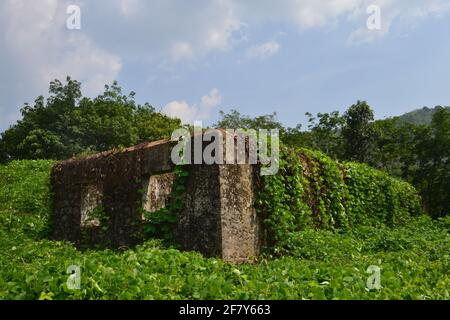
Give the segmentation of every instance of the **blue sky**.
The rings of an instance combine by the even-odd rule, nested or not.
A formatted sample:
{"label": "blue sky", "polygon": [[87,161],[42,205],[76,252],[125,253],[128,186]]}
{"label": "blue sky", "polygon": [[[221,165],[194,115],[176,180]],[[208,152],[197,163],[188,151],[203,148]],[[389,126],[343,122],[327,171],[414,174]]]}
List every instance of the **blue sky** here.
{"label": "blue sky", "polygon": [[[69,74],[82,81],[85,95],[93,96],[101,92],[103,85],[117,79],[125,91],[135,91],[139,103],[147,101],[163,112],[180,117],[186,122],[201,120],[209,125],[217,120],[219,110],[237,109],[245,114],[256,115],[277,112],[279,120],[290,127],[305,122],[304,112],[343,111],[359,99],[367,100],[375,110],[377,118],[396,115],[424,106],[450,105],[450,88],[448,78],[450,71],[450,0],[286,0],[282,1],[260,0],[207,0],[180,1],[111,0],[105,1],[7,0],[0,3],[0,26],[5,32],[0,35],[0,129],[4,130],[18,119],[20,106],[47,92],[49,81]],[[81,30],[68,30],[65,26],[68,15],[65,10],[70,3],[81,7]],[[373,3],[381,9],[381,30],[368,30],[366,22],[370,15],[366,10]]]}

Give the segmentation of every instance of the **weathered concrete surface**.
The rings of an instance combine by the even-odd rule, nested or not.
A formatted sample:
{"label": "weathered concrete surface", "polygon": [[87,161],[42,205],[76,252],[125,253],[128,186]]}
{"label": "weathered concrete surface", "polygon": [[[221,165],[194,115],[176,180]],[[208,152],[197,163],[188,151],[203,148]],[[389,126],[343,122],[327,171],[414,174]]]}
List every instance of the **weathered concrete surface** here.
{"label": "weathered concrete surface", "polygon": [[[52,172],[52,183],[54,195],[54,238],[62,240],[68,240],[80,245],[85,229],[89,230],[92,244],[98,241],[107,239],[114,247],[130,247],[144,240],[142,233],[143,219],[141,207],[151,212],[155,211],[165,206],[170,195],[174,179],[172,172],[174,166],[171,161],[170,156],[173,145],[169,140],[156,141],[120,151],[111,151],[84,158],[67,160],[56,164]],[[261,243],[261,222],[254,208],[255,194],[256,165],[188,165],[184,167],[189,173],[187,181],[187,190],[184,196],[183,210],[179,214],[179,222],[175,231],[175,238],[183,249],[199,251],[207,256],[214,256],[235,262],[243,262],[258,254]],[[91,219],[88,214],[100,204],[103,208],[107,219]],[[100,230],[108,230],[100,236]]]}
{"label": "weathered concrete surface", "polygon": [[222,258],[229,261],[242,262],[246,261],[251,257],[256,257],[262,244],[262,222],[254,207],[256,191],[256,180],[259,170],[254,165],[219,165],[220,205],[220,218],[221,236]]}
{"label": "weathered concrete surface", "polygon": [[221,234],[220,215],[221,199],[219,181],[219,169],[217,165],[191,165],[186,168],[188,174],[187,191],[185,195],[184,206],[184,210],[180,213],[179,222],[176,231],[176,240],[184,250],[193,250],[198,251],[208,256],[221,256],[222,252],[221,247]]}
{"label": "weathered concrete surface", "polygon": [[118,247],[129,247],[141,241],[142,217],[141,210],[143,198],[142,193],[143,181],[151,176],[172,170],[173,166],[170,160],[171,143],[167,140],[144,144],[118,152],[111,151],[80,159],[72,159],[57,163],[52,170],[51,180],[54,194],[53,208],[54,231],[53,235],[57,239],[72,241],[77,244],[81,244],[83,228],[88,227],[85,223],[89,212],[97,205],[102,205],[108,219],[107,226],[98,226],[107,231],[105,237],[111,245]]}
{"label": "weathered concrete surface", "polygon": [[154,212],[164,208],[167,204],[171,194],[175,176],[174,174],[169,172],[169,173],[158,174],[152,175],[148,177],[143,176],[143,209],[149,212]]}

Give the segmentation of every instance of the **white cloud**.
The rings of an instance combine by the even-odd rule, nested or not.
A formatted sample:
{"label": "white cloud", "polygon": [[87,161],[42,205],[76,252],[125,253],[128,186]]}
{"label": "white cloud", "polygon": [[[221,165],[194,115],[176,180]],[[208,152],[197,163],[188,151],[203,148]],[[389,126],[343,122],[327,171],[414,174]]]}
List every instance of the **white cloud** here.
{"label": "white cloud", "polygon": [[281,46],[280,45],[277,41],[272,40],[259,45],[255,46],[252,47],[247,50],[247,57],[252,58],[256,58],[262,60],[266,59],[270,57],[271,57],[279,52]]}
{"label": "white cloud", "polygon": [[[372,41],[390,35],[394,26],[402,31],[414,27],[424,19],[441,15],[450,10],[450,0],[284,0],[280,1],[266,0],[198,0],[194,2],[178,0],[98,0],[94,1],[80,0],[2,0],[0,4],[0,49],[0,129],[4,128],[17,115],[20,104],[46,92],[49,81],[55,78],[63,78],[68,74],[82,81],[88,94],[95,94],[106,83],[116,79],[122,68],[123,61],[131,61],[137,65],[158,66],[192,61],[196,62],[214,52],[225,52],[232,49],[246,33],[249,28],[256,29],[274,25],[294,25],[301,31],[312,28],[332,28],[344,23],[350,24],[355,29],[349,34],[348,43],[352,44]],[[247,56],[264,60],[280,51],[280,46],[276,40],[261,44],[250,43]],[[65,29],[66,7],[70,4],[79,4],[82,10],[82,31]],[[366,27],[367,7],[372,4],[378,4],[382,10],[382,31],[369,31]],[[181,103],[178,109],[186,109]]]}
{"label": "white cloud", "polygon": [[120,12],[125,16],[129,16],[135,14],[138,10],[139,4],[139,0],[120,0],[119,3]]}
{"label": "white cloud", "polygon": [[330,24],[341,15],[349,12],[353,10],[364,1],[362,0],[327,0],[323,1],[311,0],[286,0],[282,1],[262,0],[247,0],[249,1],[236,2],[242,15],[249,21],[256,23],[261,22],[287,22],[295,25],[300,29],[319,27]]}
{"label": "white cloud", "polygon": [[103,0],[89,1],[83,0],[84,12],[97,13],[91,24],[85,23],[85,32],[103,47],[123,55],[130,56],[134,59],[144,59],[158,64],[162,62],[175,63],[193,60],[215,51],[224,51],[232,49],[234,33],[239,31],[241,27],[240,18],[234,13],[234,4],[232,0],[199,0],[194,2],[174,0],[170,1],[164,0]]}
{"label": "white cloud", "polygon": [[203,96],[201,99],[201,105],[203,109],[209,110],[216,107],[221,103],[222,99],[222,98],[218,89],[215,88],[210,91],[208,95]]}
{"label": "white cloud", "polygon": [[[394,23],[402,30],[408,30],[413,28],[424,19],[430,16],[439,16],[446,12],[450,9],[450,2],[446,0],[430,0],[426,1],[420,0],[369,0],[362,1],[361,6],[355,8],[349,16],[349,19],[359,21],[361,26],[353,31],[348,38],[348,44],[355,44],[372,42],[389,34]],[[372,4],[380,7],[381,13],[381,30],[369,30],[364,22],[369,16],[366,12],[367,7]]]}
{"label": "white cloud", "polygon": [[[448,10],[450,5],[449,0],[322,0],[283,0],[279,1],[267,0],[199,0],[195,2],[188,2],[180,0],[103,0],[91,1],[83,0],[84,11],[103,13],[95,15],[95,25],[86,25],[86,33],[104,48],[122,55],[126,55],[135,59],[145,59],[158,64],[162,62],[175,63],[198,60],[213,52],[231,50],[241,37],[245,37],[246,26],[256,27],[274,23],[291,24],[302,30],[313,28],[332,28],[341,23],[351,23],[356,26],[355,32],[349,35],[349,43],[376,39],[389,34],[393,20],[411,21],[420,16],[437,15]],[[371,4],[381,5],[384,22],[382,32],[370,33],[365,28],[367,16],[366,9]],[[267,53],[271,53],[277,47],[267,47]]]}
{"label": "white cloud", "polygon": [[187,124],[191,124],[195,121],[199,121],[206,120],[210,117],[211,110],[219,106],[222,101],[222,97],[218,89],[214,88],[209,93],[209,94],[202,97],[200,103],[198,104],[189,105],[186,101],[173,101],[168,103],[162,110],[162,112],[168,115],[173,117],[177,117],[181,119],[183,123]]}
{"label": "white cloud", "polygon": [[[66,9],[69,4],[69,1],[45,0],[36,1],[16,0],[8,0],[0,3],[0,27],[3,31],[3,36],[0,36],[0,51],[1,70],[5,68],[10,72],[0,74],[0,98],[1,128],[11,123],[18,115],[18,107],[26,100],[33,99],[38,95],[47,92],[50,81],[56,78],[63,80],[68,74],[83,82],[83,90],[85,94],[92,95],[98,94],[102,89],[104,84],[108,83],[117,78],[122,66],[121,59],[117,56],[97,46],[88,36],[77,30],[69,30],[64,27],[67,18]],[[14,75],[11,80],[11,73]]]}
{"label": "white cloud", "polygon": [[[349,43],[367,42],[381,38],[389,33],[394,22],[402,23],[406,28],[414,26],[421,18],[440,15],[450,10],[450,1],[446,0],[328,0],[321,1],[313,0],[286,0],[282,1],[262,0],[249,0],[236,3],[241,18],[248,23],[259,24],[264,24],[268,22],[274,22],[289,23],[297,26],[299,30],[314,28],[333,27],[342,22],[351,22],[359,26],[349,36]],[[366,21],[368,17],[366,10],[369,5],[377,5],[381,7],[382,13],[382,30],[370,32],[366,27]]]}
{"label": "white cloud", "polygon": [[174,62],[178,62],[182,60],[191,60],[194,56],[193,49],[190,43],[186,42],[179,42],[174,44],[172,49],[171,52],[172,61]]}

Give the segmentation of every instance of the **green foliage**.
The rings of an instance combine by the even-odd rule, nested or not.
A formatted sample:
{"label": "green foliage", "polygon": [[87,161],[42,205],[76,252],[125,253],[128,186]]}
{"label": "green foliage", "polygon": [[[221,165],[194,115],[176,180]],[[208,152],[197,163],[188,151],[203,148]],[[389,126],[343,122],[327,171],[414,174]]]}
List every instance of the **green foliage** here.
{"label": "green foliage", "polygon": [[264,215],[266,225],[269,229],[268,240],[269,245],[275,248],[275,252],[280,252],[291,249],[295,245],[289,242],[292,233],[300,231],[313,227],[317,229],[340,229],[344,230],[359,225],[401,225],[413,216],[421,214],[420,198],[414,188],[409,184],[391,177],[385,173],[371,168],[366,165],[355,163],[339,163],[320,152],[303,149],[282,148],[279,174],[272,176],[263,177],[264,192],[260,192],[258,196],[258,211]]}
{"label": "green foliage", "polygon": [[[1,224],[8,230],[14,230],[16,224],[24,223],[26,228],[22,230],[34,236],[46,234],[49,232],[49,227],[48,222],[51,209],[51,195],[49,189],[49,176],[53,161],[14,161],[5,166],[0,166],[0,209],[4,214],[1,215]],[[34,219],[28,219],[31,215]]]}
{"label": "green foliage", "polygon": [[433,108],[423,107],[422,109],[418,109],[407,113],[399,117],[399,120],[403,122],[408,123],[415,125],[430,125],[434,114],[438,111],[444,108],[450,111],[450,106],[445,107],[439,106],[437,106]]}
{"label": "green foliage", "polygon": [[[257,264],[245,264],[237,266],[217,259],[207,259],[196,253],[180,251],[165,247],[160,241],[152,240],[127,251],[97,250],[78,251],[71,243],[44,240],[40,231],[46,228],[49,215],[48,201],[50,196],[47,182],[51,165],[51,161],[19,161],[0,167],[0,266],[0,299],[279,299],[449,299],[450,275],[450,221],[448,216],[436,222],[422,216],[394,228],[382,225],[374,226],[356,226],[346,231],[304,229],[290,232],[286,241],[292,244],[281,258],[261,257]],[[365,283],[369,275],[365,272],[371,264],[381,267],[381,290],[368,290]],[[67,268],[77,264],[81,269],[81,290],[72,290],[67,287]],[[294,166],[282,160],[285,168],[298,173],[300,161]],[[312,219],[305,207],[304,216],[296,214],[297,221]],[[290,189],[292,200],[299,198],[296,189]],[[302,186],[297,177],[287,181]],[[298,159],[292,150],[291,157]],[[301,203],[293,204],[303,209]]]}
{"label": "green foliage", "polygon": [[408,183],[394,178],[383,172],[374,169],[364,164],[352,163],[347,163],[345,166],[346,185],[348,189],[347,213],[354,224],[373,224],[371,225],[384,224],[393,226],[405,223],[412,216],[416,216],[422,213],[420,202],[420,198],[416,190]]}
{"label": "green foliage", "polygon": [[111,247],[111,243],[108,232],[110,225],[110,217],[106,214],[105,209],[103,205],[99,205],[86,213],[87,219],[84,221],[85,225],[81,230],[81,237],[80,248],[91,248],[94,246],[98,249],[103,248],[107,248]]}
{"label": "green foliage", "polygon": [[344,156],[346,160],[364,162],[368,160],[368,154],[373,137],[373,128],[370,123],[374,120],[373,109],[364,101],[358,101],[357,103],[349,108],[344,115],[345,123],[342,133],[345,143],[345,151]]}
{"label": "green foliage", "polygon": [[410,182],[413,176],[417,161],[417,149],[416,145],[421,134],[422,129],[414,125],[402,122],[398,117],[373,122],[373,144],[369,154],[367,163],[376,168],[378,168],[390,174],[401,178]]}
{"label": "green foliage", "polygon": [[152,141],[169,137],[171,133],[181,125],[180,120],[171,118],[157,112],[150,104],[137,105],[134,100],[134,92],[124,96],[119,85],[115,82],[110,86],[106,84],[104,93],[93,99],[81,97],[81,83],[68,77],[65,84],[58,80],[52,81],[49,90],[50,96],[45,103],[43,96],[37,98],[33,106],[26,104],[21,110],[23,118],[2,134],[0,141],[0,161],[5,162],[18,159],[65,159],[81,153],[103,151],[115,148],[132,146],[144,141]]}
{"label": "green foliage", "polygon": [[447,214],[450,207],[450,111],[447,109],[441,109],[434,114],[431,126],[426,129],[421,131],[422,135],[418,137],[419,143],[417,144],[418,166],[414,171],[413,181],[419,188],[423,197],[427,211],[436,217],[441,217]]}
{"label": "green foliage", "polygon": [[[54,299],[449,299],[448,289],[450,285],[448,252],[450,248],[450,238],[445,228],[429,220],[420,219],[398,229],[366,227],[342,234],[324,230],[318,231],[307,230],[291,234],[296,246],[290,255],[277,259],[265,260],[253,265],[247,264],[235,266],[216,259],[206,259],[196,253],[183,253],[177,250],[165,248],[162,244],[154,240],[122,253],[109,250],[79,252],[71,244],[44,240],[33,241],[24,237],[17,241],[1,240],[0,299],[37,299],[47,297]],[[381,266],[381,281],[382,289],[369,291],[366,287],[367,274],[366,269],[371,265]],[[81,290],[68,290],[66,283],[68,276],[66,272],[69,265],[79,265],[81,269]]]}
{"label": "green foliage", "polygon": [[[437,106],[433,109],[426,108],[403,116],[373,121],[373,113],[367,103],[358,101],[355,105],[351,106],[342,117],[337,111],[330,113],[319,113],[316,118],[307,113],[310,122],[309,131],[301,131],[301,126],[280,131],[282,140],[286,145],[297,147],[304,147],[322,151],[333,158],[343,161],[356,161],[366,163],[391,175],[402,179],[414,185],[422,197],[424,210],[433,217],[440,217],[447,214],[450,203],[450,108]],[[415,121],[416,116],[425,121]]]}
{"label": "green foliage", "polygon": [[275,113],[267,115],[258,116],[254,118],[244,115],[242,115],[238,110],[232,110],[228,113],[220,111],[221,120],[217,124],[213,125],[218,128],[231,129],[256,129],[254,130],[263,129],[275,129],[284,130],[283,126],[277,119],[277,114]]}
{"label": "green foliage", "polygon": [[307,177],[306,189],[308,190],[306,200],[312,208],[315,219],[315,226],[321,228],[347,228],[349,223],[344,206],[348,197],[346,187],[343,178],[341,165],[324,154],[320,152],[315,152],[305,149],[300,150],[306,165]]}
{"label": "green foliage", "polygon": [[330,113],[317,113],[317,119],[313,117],[311,113],[306,113],[309,119],[309,127],[308,138],[309,138],[305,144],[308,148],[319,150],[336,159],[342,158],[343,154],[344,142],[341,133],[346,120],[341,116],[338,111],[335,111]]}
{"label": "green foliage", "polygon": [[155,212],[150,212],[143,210],[145,220],[144,231],[147,238],[153,238],[165,240],[168,243],[173,243],[174,228],[176,227],[179,218],[179,214],[183,207],[183,202],[188,174],[188,173],[181,164],[175,167],[174,172],[173,172],[175,176],[170,197],[166,206]]}
{"label": "green foliage", "polygon": [[266,224],[269,228],[269,232],[267,240],[270,246],[283,241],[287,233],[297,231],[303,229],[311,223],[311,210],[304,202],[306,180],[303,174],[303,166],[300,160],[299,154],[293,149],[281,148],[281,153],[279,165],[279,172],[277,175],[267,176],[263,179],[263,191],[259,193],[257,201],[258,211],[264,215]]}

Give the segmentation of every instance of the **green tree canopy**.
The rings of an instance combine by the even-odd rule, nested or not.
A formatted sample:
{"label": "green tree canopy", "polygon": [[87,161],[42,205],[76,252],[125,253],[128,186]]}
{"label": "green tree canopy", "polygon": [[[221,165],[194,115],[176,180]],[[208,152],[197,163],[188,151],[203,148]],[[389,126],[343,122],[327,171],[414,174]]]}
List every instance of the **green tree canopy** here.
{"label": "green tree canopy", "polygon": [[413,182],[418,186],[421,191],[427,211],[432,213],[435,216],[443,216],[449,214],[450,204],[450,111],[447,109],[439,109],[433,116],[431,126],[428,127],[421,131],[421,135],[417,136],[418,142],[416,151],[419,160],[416,172],[413,178]]}
{"label": "green tree canopy", "polygon": [[366,162],[368,159],[368,154],[373,136],[373,128],[370,123],[374,120],[373,111],[366,101],[359,101],[358,99],[357,103],[351,106],[344,115],[345,123],[342,133],[345,141],[345,152],[344,157],[348,160],[353,160],[361,162]]}
{"label": "green tree canopy", "polygon": [[250,116],[243,115],[238,111],[233,109],[228,113],[220,111],[221,120],[217,124],[213,125],[218,128],[237,129],[279,129],[280,131],[285,130],[283,126],[277,119],[277,115],[275,112],[271,114],[267,115],[258,116],[254,118],[248,117]]}
{"label": "green tree canopy", "polygon": [[19,159],[64,159],[85,152],[97,152],[123,146],[130,146],[145,141],[151,141],[171,136],[171,132],[181,126],[181,121],[159,113],[150,104],[138,105],[134,99],[135,93],[124,95],[119,85],[115,82],[111,85],[106,85],[104,93],[93,99],[82,97],[81,88],[81,83],[68,77],[64,83],[58,80],[51,81],[49,91],[50,95],[46,102],[42,95],[36,99],[33,105],[26,104],[21,110],[22,118],[1,135],[0,144],[0,160],[4,161]]}

